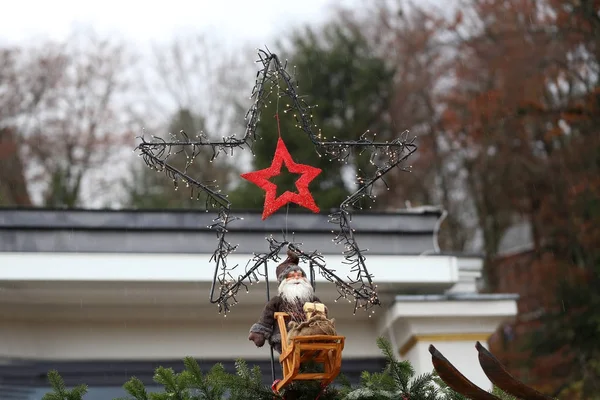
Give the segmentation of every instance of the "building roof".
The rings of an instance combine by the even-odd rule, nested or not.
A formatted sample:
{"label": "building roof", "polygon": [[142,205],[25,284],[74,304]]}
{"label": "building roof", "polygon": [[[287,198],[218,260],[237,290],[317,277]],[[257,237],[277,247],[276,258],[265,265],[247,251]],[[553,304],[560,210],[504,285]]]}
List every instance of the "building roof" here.
{"label": "building roof", "polygon": [[[0,251],[11,252],[49,251],[60,252],[150,252],[213,253],[217,234],[207,227],[214,222],[215,213],[193,210],[132,210],[30,209],[0,209]],[[434,245],[436,224],[442,213],[438,208],[426,207],[391,212],[362,212],[353,214],[352,223],[359,244],[377,254],[419,254],[433,251]],[[244,218],[233,222],[229,225],[228,240],[234,244],[240,243],[240,251],[249,253],[264,248],[265,236],[270,234],[283,237],[283,232],[294,237],[294,241],[303,243],[310,249],[315,248],[324,253],[339,253],[340,249],[332,241],[336,226],[328,221],[327,214],[314,214],[302,212],[291,212],[287,214],[276,214],[263,222],[260,211],[232,211],[233,216]]]}
{"label": "building roof", "polygon": [[[146,230],[206,231],[215,217],[215,213],[193,210],[95,210],[73,209],[14,209],[0,209],[0,229],[39,229],[118,230]],[[439,210],[432,208],[420,208],[393,212],[371,212],[353,213],[353,226],[362,232],[394,232],[433,233],[436,222],[441,215]],[[230,214],[243,219],[230,223],[231,231],[271,232],[287,226],[290,231],[323,232],[331,232],[332,226],[325,213],[317,214],[291,211],[287,214],[275,214],[263,222],[260,211],[234,211]]]}

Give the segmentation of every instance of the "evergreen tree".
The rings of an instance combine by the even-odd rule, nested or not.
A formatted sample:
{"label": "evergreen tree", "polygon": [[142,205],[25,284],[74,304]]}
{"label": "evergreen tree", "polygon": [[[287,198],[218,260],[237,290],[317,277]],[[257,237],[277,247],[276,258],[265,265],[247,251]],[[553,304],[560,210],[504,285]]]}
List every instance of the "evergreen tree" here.
{"label": "evergreen tree", "polygon": [[[393,71],[372,51],[369,42],[360,31],[339,23],[332,23],[319,30],[308,28],[291,35],[288,68],[298,83],[297,91],[309,105],[317,107],[312,109],[313,120],[317,126],[314,130],[317,135],[321,129],[324,138],[356,139],[367,130],[377,131],[379,140],[389,134],[389,128],[384,121],[391,95]],[[347,197],[349,190],[342,176],[344,172],[354,176],[355,169],[368,170],[368,156],[353,155],[349,161],[350,168],[343,168],[343,164],[337,161],[330,161],[327,156],[320,157],[306,134],[295,125],[294,111],[284,112],[289,106],[290,101],[284,97],[278,101],[276,88],[270,96],[258,127],[258,134],[262,137],[254,145],[255,157],[248,171],[266,168],[271,164],[277,141],[278,134],[275,113],[280,116],[282,137],[295,162],[306,164],[321,168],[322,172],[310,186],[311,192],[322,211],[336,208]],[[244,182],[232,193],[231,198],[234,208],[262,208],[264,200],[264,191],[249,182]],[[287,190],[297,192],[294,182],[299,177],[282,169],[282,174],[271,181],[279,185],[278,195]]]}
{"label": "evergreen tree", "polygon": [[443,394],[440,390],[434,383],[434,375],[430,373],[415,376],[415,371],[409,361],[396,361],[391,344],[380,337],[377,341],[378,346],[382,351],[387,361],[387,365],[383,372],[379,373],[371,373],[364,371],[361,377],[361,387],[354,390],[347,394],[346,399],[352,400],[407,399],[444,399]]}

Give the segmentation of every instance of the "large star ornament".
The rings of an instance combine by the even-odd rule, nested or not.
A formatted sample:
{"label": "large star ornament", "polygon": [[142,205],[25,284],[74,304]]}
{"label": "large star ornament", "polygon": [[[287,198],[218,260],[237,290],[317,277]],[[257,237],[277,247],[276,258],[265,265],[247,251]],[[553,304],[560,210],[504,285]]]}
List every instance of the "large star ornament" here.
{"label": "large star ornament", "polygon": [[[253,183],[266,191],[265,200],[263,210],[262,219],[263,221],[283,206],[289,203],[294,203],[306,208],[316,213],[320,211],[313,198],[308,188],[309,183],[313,180],[321,173],[321,169],[307,165],[294,163],[281,137],[278,140],[276,150],[270,167],[262,170],[241,174],[241,177]],[[299,193],[293,193],[289,191],[284,192],[280,197],[276,196],[277,185],[268,180],[280,174],[283,162],[291,173],[303,175],[294,182]]]}

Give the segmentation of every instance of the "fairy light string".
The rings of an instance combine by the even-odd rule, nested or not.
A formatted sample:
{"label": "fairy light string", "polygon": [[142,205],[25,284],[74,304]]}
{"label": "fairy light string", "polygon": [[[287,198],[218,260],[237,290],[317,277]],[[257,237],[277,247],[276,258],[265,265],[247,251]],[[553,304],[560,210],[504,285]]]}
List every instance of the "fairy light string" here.
{"label": "fairy light string", "polygon": [[[149,168],[165,174],[172,181],[176,191],[182,183],[190,192],[190,196],[199,200],[203,199],[206,212],[213,210],[217,214],[208,228],[216,232],[217,245],[209,260],[215,266],[209,299],[225,317],[238,302],[239,292],[266,278],[264,271],[268,261],[280,262],[279,254],[287,247],[298,254],[300,259],[315,267],[324,279],[334,284],[339,295],[336,301],[345,300],[354,304],[354,312],[360,309],[370,310],[380,303],[372,275],[368,272],[365,254],[368,250],[359,248],[352,225],[352,212],[360,208],[360,201],[365,198],[375,201],[374,184],[381,182],[390,190],[384,178],[392,169],[411,170],[404,163],[417,149],[415,138],[409,139],[407,130],[391,141],[378,142],[370,131],[365,132],[356,140],[327,139],[322,134],[312,119],[312,108],[296,91],[297,84],[286,70],[287,62],[282,64],[277,55],[267,50],[259,50],[257,62],[260,66],[250,97],[253,102],[245,116],[246,126],[244,134],[240,137],[233,134],[219,139],[211,138],[202,131],[192,138],[184,131],[170,135],[168,140],[152,135],[148,141],[142,134],[135,150]],[[279,138],[281,134],[279,108],[280,100],[285,100],[284,114],[292,113],[297,128],[307,135],[320,157],[326,156],[331,160],[347,164],[352,153],[370,153],[370,162],[375,168],[373,175],[357,178],[360,187],[342,202],[337,210],[329,215],[328,221],[338,227],[332,230],[334,243],[343,247],[344,264],[351,273],[344,279],[337,274],[335,270],[327,266],[322,254],[316,250],[309,253],[302,250],[301,245],[287,240],[278,241],[272,235],[265,238],[269,251],[253,254],[244,267],[230,264],[227,257],[239,247],[227,241],[228,225],[243,218],[232,216],[229,196],[221,192],[216,181],[202,182],[188,175],[188,168],[205,148],[211,150],[210,161],[223,154],[233,156],[236,149],[252,149],[257,137],[257,127],[262,112],[270,102],[269,97],[275,90],[277,95],[276,118]],[[173,159],[180,153],[185,153],[186,165],[180,169],[173,166]]]}

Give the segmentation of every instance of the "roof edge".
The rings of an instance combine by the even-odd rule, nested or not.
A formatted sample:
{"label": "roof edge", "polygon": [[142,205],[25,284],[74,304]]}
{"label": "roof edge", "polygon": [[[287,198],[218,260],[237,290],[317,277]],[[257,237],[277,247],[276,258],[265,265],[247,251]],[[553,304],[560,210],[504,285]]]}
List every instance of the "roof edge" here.
{"label": "roof edge", "polygon": [[446,294],[424,295],[396,295],[393,302],[423,302],[446,301],[497,301],[518,300],[521,295],[514,293],[450,293]]}
{"label": "roof edge", "polygon": [[[89,230],[100,231],[105,230],[154,231],[211,231],[210,226],[214,224],[216,213],[195,209],[179,209],[173,210],[157,209],[149,210],[127,209],[68,209],[46,208],[0,208],[0,230]],[[354,226],[363,233],[388,233],[418,235],[433,235],[440,214],[431,209],[365,212],[353,212]],[[276,214],[267,220],[262,220],[262,212],[258,210],[237,211],[232,210],[231,214],[238,219],[229,225],[230,230],[240,232],[271,232],[285,226],[296,232],[330,232],[332,228],[328,215],[324,212],[317,214],[302,210],[285,214]]]}
{"label": "roof edge", "polygon": [[[191,208],[185,209],[180,208],[174,209],[146,209],[124,208],[69,208],[47,207],[24,207],[12,206],[10,207],[0,207],[0,213],[4,211],[35,212],[65,212],[79,213],[83,212],[90,213],[146,213],[150,214],[157,213],[171,213],[175,214],[192,213],[206,213],[205,209],[195,209]],[[353,211],[353,215],[410,215],[414,214],[425,215],[441,215],[443,211],[439,207],[429,206],[417,207],[392,210],[363,210]],[[303,214],[313,214],[328,215],[338,210],[336,209],[314,213],[299,209],[289,209],[288,214],[302,215]],[[262,215],[262,210],[258,209],[232,209],[231,212],[241,214]],[[214,211],[208,210],[209,213]]]}

